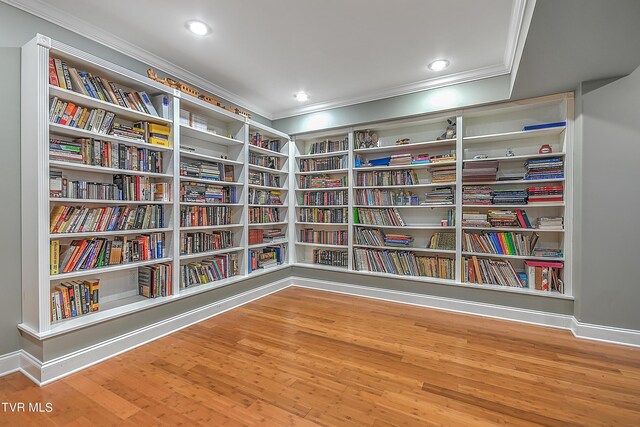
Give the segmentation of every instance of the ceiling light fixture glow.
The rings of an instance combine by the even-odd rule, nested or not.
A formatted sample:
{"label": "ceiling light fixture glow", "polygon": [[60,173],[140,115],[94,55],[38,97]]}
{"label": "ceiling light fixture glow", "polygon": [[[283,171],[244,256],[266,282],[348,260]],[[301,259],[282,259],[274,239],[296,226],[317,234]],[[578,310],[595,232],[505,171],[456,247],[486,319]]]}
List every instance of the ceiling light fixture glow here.
{"label": "ceiling light fixture glow", "polygon": [[187,21],[186,26],[192,33],[197,35],[200,36],[204,36],[210,33],[210,29],[208,25],[201,21],[195,20],[190,20],[192,21]]}
{"label": "ceiling light fixture glow", "polygon": [[298,101],[300,102],[304,102],[308,100],[308,94],[302,91],[298,92],[299,93],[294,94],[294,98]]}
{"label": "ceiling light fixture glow", "polygon": [[428,65],[428,68],[433,71],[440,71],[448,67],[450,63],[448,60],[444,59],[439,59],[432,62]]}

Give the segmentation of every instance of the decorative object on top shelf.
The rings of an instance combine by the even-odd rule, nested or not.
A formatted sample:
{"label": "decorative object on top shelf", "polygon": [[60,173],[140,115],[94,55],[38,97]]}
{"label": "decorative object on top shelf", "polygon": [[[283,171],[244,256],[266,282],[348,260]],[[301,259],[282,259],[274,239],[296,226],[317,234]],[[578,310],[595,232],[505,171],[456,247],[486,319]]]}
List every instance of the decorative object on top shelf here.
{"label": "decorative object on top shelf", "polygon": [[550,145],[546,144],[545,144],[541,146],[539,150],[539,154],[547,154],[552,153],[552,148]]}
{"label": "decorative object on top shelf", "polygon": [[450,139],[456,138],[456,119],[457,118],[454,117],[447,119],[447,126],[444,132],[438,138],[437,136],[437,140],[441,140]]}
{"label": "decorative object on top shelf", "polygon": [[373,133],[369,130],[360,131],[356,132],[356,142],[359,149],[368,148],[373,148],[378,146],[379,139],[377,133],[373,132]]}
{"label": "decorative object on top shelf", "polygon": [[217,98],[206,94],[200,94],[199,90],[194,87],[187,84],[170,78],[160,79],[152,68],[148,68],[147,74],[150,79],[175,89],[177,89],[186,94],[193,96],[213,105],[223,108],[226,110],[246,118],[251,118],[251,114],[236,107],[223,106]]}
{"label": "decorative object on top shelf", "polygon": [[476,155],[472,158],[478,160],[483,159],[487,159],[488,157],[488,155],[486,154],[480,154]]}
{"label": "decorative object on top shelf", "polygon": [[505,154],[505,157],[514,157],[515,155],[512,149],[509,148]]}
{"label": "decorative object on top shelf", "polygon": [[396,145],[405,145],[409,143],[410,139],[411,138],[404,138],[396,140]]}

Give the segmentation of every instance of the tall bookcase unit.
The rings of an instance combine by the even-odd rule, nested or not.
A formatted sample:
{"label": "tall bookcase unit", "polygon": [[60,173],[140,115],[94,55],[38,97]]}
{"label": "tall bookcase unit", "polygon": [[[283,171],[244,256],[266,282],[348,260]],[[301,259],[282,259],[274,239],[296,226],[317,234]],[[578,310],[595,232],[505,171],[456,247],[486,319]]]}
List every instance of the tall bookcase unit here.
{"label": "tall bookcase unit", "polygon": [[248,124],[247,149],[248,213],[247,232],[250,239],[248,243],[248,273],[252,274],[258,271],[288,265],[290,256],[289,245],[290,236],[289,229],[289,168],[290,170],[289,157],[290,144],[288,135],[265,126],[251,119]]}
{"label": "tall bookcase unit", "polygon": [[[535,99],[471,108],[455,112],[364,125],[341,131],[349,133],[348,167],[349,185],[348,270],[360,274],[527,294],[556,298],[572,298],[571,279],[573,97],[570,93]],[[296,163],[307,156],[308,145],[338,133],[323,131],[293,136],[296,142]],[[341,271],[346,268],[316,264],[298,235],[295,264],[308,267]],[[297,234],[305,224],[297,223]],[[446,134],[447,127],[456,131]]]}
{"label": "tall bookcase unit", "polygon": [[349,231],[351,203],[349,192],[350,137],[348,130],[321,134],[315,134],[307,138],[303,136],[295,139],[293,154],[295,183],[295,214],[296,256],[297,262],[341,269],[349,269],[351,257],[349,245]]}
{"label": "tall bookcase unit", "polygon": [[[236,283],[249,277],[251,253],[249,230],[277,228],[285,232],[262,247],[278,246],[278,260],[253,275],[288,267],[289,185],[289,137],[283,133],[176,90],[40,34],[22,48],[22,225],[23,321],[18,327],[37,338],[44,338],[101,322],[211,289]],[[273,208],[262,202],[249,202],[251,189],[280,191],[280,200],[275,202],[281,219],[268,223],[250,224],[252,207]],[[50,57],[65,62],[65,69],[85,73],[93,87],[66,89],[50,83]],[[56,114],[56,101],[87,109],[88,123],[90,110],[103,110],[103,116],[116,115],[111,124],[82,126],[82,110],[62,120],[63,112]],[[54,272],[51,266],[62,261],[63,253],[55,250],[54,242],[61,250],[84,241],[88,248],[69,271]],[[115,95],[116,88],[128,93],[146,94],[150,107],[121,106]],[[279,175],[279,189],[249,184],[250,170]],[[257,133],[281,142],[277,151],[254,146],[248,142]],[[261,166],[250,153],[278,157],[276,171],[267,160]],[[58,298],[58,304],[71,307],[64,315],[56,305],[57,294],[78,297],[78,304]],[[110,242],[110,249],[123,251],[112,257],[102,250]],[[98,307],[92,307],[91,289],[99,295]],[[56,188],[64,181],[68,195]]]}

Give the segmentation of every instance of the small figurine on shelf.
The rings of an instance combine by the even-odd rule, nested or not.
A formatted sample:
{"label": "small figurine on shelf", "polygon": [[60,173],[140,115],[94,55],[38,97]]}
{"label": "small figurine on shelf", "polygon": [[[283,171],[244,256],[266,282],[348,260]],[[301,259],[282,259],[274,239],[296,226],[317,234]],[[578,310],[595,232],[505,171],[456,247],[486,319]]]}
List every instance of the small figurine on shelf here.
{"label": "small figurine on shelf", "polygon": [[543,144],[539,150],[539,154],[547,154],[552,153],[552,148],[550,145],[546,144]]}
{"label": "small figurine on shelf", "polygon": [[456,118],[455,117],[447,119],[447,126],[445,132],[437,138],[437,140],[441,140],[450,139],[456,138]]}
{"label": "small figurine on shelf", "polygon": [[396,141],[396,145],[405,145],[409,143],[410,139],[411,138],[401,138],[403,139],[399,139]]}
{"label": "small figurine on shelf", "polygon": [[508,157],[514,157],[515,155],[513,151],[509,148],[506,153],[505,156]]}
{"label": "small figurine on shelf", "polygon": [[376,132],[372,133],[369,129],[364,131],[360,131],[356,132],[356,136],[357,144],[359,149],[368,148],[373,148],[378,146],[378,136]]}

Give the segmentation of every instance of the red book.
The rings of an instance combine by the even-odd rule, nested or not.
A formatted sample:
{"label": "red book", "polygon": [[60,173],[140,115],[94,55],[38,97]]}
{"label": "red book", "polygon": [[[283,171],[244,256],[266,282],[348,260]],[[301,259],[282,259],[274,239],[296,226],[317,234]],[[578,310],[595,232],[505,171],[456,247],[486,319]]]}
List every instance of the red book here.
{"label": "red book", "polygon": [[528,228],[526,222],[523,217],[521,209],[516,209],[516,212],[518,220],[522,228]]}
{"label": "red book", "polygon": [[49,84],[59,87],[59,83],[56,68],[55,66],[54,59],[50,57],[49,60]]}
{"label": "red book", "polygon": [[70,122],[74,115],[77,108],[74,103],[68,103],[68,104],[59,122],[59,124],[63,125],[67,125]]}

